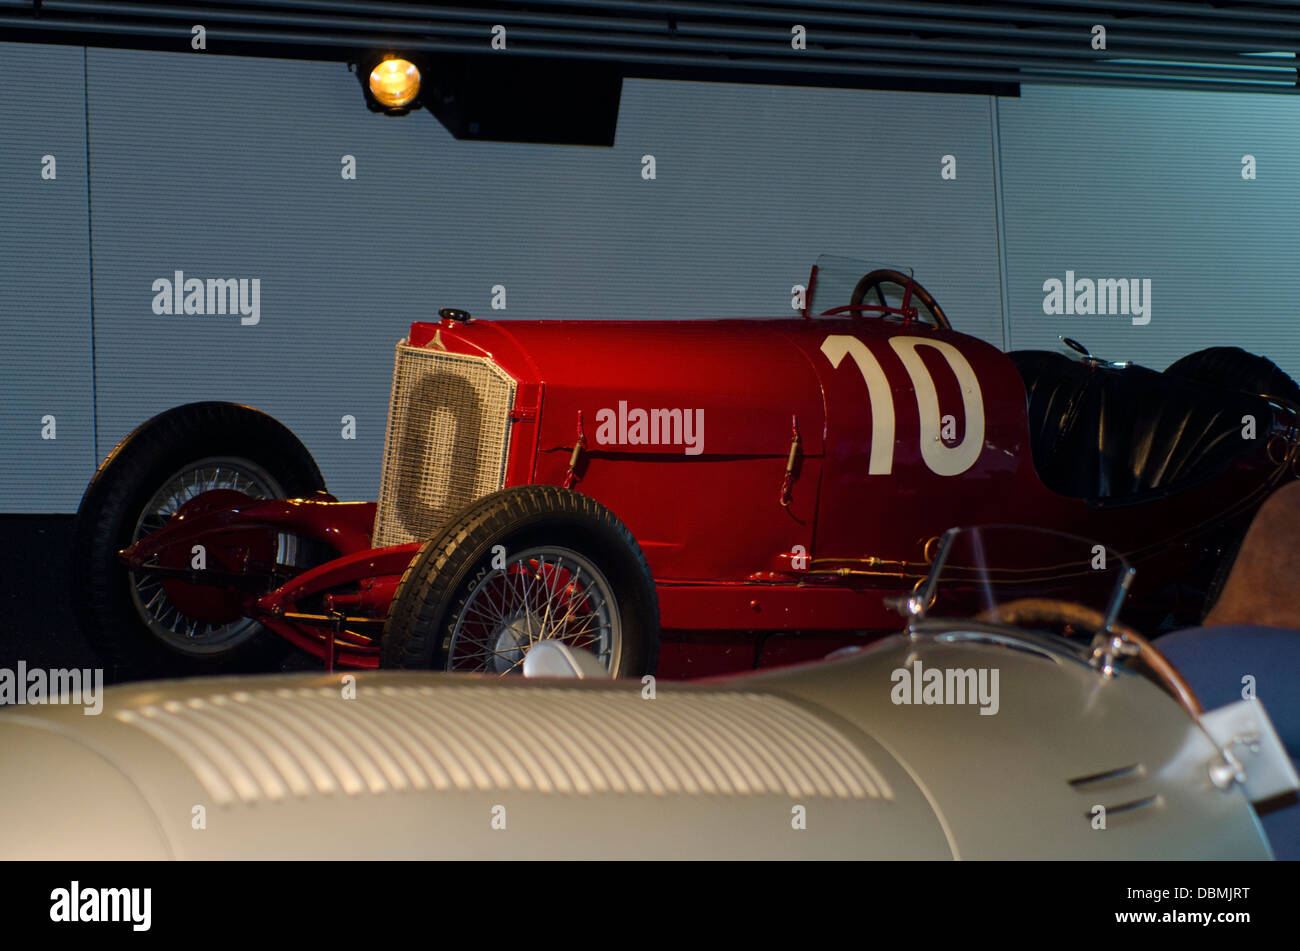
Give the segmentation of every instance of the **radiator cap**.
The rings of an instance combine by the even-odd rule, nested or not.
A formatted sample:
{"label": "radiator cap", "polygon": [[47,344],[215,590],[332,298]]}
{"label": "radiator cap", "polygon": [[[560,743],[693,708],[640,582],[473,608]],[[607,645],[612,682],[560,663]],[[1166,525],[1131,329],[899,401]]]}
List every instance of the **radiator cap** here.
{"label": "radiator cap", "polygon": [[452,308],[443,308],[438,311],[440,317],[444,319],[449,320],[467,323],[472,321],[473,319],[469,312],[464,310]]}

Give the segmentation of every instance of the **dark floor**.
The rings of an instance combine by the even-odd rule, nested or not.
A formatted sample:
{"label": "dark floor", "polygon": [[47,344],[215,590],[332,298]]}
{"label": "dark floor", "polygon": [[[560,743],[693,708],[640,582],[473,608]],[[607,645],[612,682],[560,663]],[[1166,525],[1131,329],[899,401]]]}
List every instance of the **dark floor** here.
{"label": "dark floor", "polygon": [[[14,669],[20,660],[29,668],[93,668],[101,665],[99,659],[82,634],[73,614],[68,558],[72,544],[72,515],[0,515],[0,668]],[[279,670],[319,670],[322,662],[286,644]]]}
{"label": "dark floor", "polygon": [[20,659],[30,668],[81,668],[97,666],[97,658],[78,629],[72,610],[68,563],[72,531],[72,516],[0,515],[0,668],[13,668]]}

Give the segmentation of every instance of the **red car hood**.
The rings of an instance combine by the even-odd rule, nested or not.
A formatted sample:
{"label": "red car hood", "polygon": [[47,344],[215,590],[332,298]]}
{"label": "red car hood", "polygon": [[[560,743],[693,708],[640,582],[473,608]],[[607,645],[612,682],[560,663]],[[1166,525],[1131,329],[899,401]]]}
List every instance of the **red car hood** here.
{"label": "red car hood", "polygon": [[792,419],[797,417],[803,454],[822,453],[826,410],[818,375],[795,334],[806,322],[784,319],[678,321],[613,321],[529,320],[416,323],[410,328],[412,346],[443,346],[450,351],[488,356],[521,384],[536,383],[543,385],[540,451],[573,445],[580,411],[589,449],[617,453],[684,453],[682,442],[639,443],[625,439],[637,411],[676,410],[702,423],[702,451],[708,455],[786,455],[791,442]]}

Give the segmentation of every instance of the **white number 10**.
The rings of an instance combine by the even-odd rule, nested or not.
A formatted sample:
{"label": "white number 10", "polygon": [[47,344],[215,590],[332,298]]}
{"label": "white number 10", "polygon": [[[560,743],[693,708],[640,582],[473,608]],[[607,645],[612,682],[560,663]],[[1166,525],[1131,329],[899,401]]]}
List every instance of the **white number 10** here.
{"label": "white number 10", "polygon": [[[888,341],[908,372],[915,393],[920,419],[920,451],[926,466],[940,476],[957,476],[969,469],[979,457],[984,443],[984,407],[978,380],[968,362],[959,350],[948,342],[912,336],[893,336]],[[861,339],[848,335],[829,335],[820,348],[837,369],[846,355],[853,357],[866,383],[872,420],[868,474],[891,474],[894,454],[895,410],[890,385],[876,357]],[[942,442],[937,390],[931,376],[917,352],[919,346],[932,347],[944,357],[960,384],[966,425],[962,441],[952,448]]]}

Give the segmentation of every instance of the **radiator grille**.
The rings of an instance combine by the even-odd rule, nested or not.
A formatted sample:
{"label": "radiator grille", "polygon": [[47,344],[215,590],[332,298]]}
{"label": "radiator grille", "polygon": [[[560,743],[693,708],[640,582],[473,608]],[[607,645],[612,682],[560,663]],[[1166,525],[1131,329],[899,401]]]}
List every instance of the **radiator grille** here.
{"label": "radiator grille", "polygon": [[410,346],[404,339],[397,347],[373,544],[380,547],[424,540],[435,534],[452,515],[474,500],[503,487],[510,431],[509,414],[514,404],[516,383],[489,359]]}

